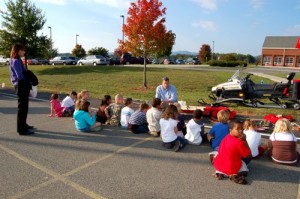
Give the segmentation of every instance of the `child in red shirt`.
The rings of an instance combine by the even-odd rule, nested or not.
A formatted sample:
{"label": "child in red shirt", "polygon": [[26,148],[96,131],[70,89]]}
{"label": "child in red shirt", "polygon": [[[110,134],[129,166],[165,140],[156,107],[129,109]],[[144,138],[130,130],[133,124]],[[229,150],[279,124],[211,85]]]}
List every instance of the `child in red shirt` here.
{"label": "child in red shirt", "polygon": [[216,176],[219,180],[224,178],[224,176],[229,176],[230,180],[231,180],[239,184],[247,184],[247,181],[245,179],[249,170],[246,165],[242,160],[242,158],[246,158],[251,157],[251,151],[247,143],[245,134],[243,134],[243,127],[241,123],[237,121],[231,121],[230,124],[230,133],[223,139],[221,143],[218,151],[213,160],[213,164],[216,170]]}

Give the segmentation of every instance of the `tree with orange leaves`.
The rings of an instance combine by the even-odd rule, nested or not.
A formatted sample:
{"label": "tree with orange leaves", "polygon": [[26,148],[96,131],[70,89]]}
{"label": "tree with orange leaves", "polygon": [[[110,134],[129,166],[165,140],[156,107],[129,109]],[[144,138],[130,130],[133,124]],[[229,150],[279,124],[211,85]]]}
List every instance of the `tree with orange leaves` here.
{"label": "tree with orange leaves", "polygon": [[[124,43],[124,50],[130,52],[136,56],[144,56],[144,77],[143,86],[147,89],[146,73],[147,57],[151,54],[156,54],[160,52],[166,51],[169,46],[170,48],[170,42],[168,41],[173,41],[172,46],[173,46],[175,39],[175,34],[171,32],[166,30],[166,28],[164,24],[166,20],[164,16],[166,13],[166,8],[162,4],[161,0],[137,0],[137,3],[132,3],[128,11],[127,24],[124,24],[123,29],[126,39]],[[172,33],[173,40],[170,37],[170,33]]]}

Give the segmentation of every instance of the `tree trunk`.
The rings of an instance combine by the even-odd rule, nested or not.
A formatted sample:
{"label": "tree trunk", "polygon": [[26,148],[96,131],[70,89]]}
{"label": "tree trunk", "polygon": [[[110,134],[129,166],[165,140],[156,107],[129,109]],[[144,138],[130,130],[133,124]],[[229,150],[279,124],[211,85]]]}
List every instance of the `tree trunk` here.
{"label": "tree trunk", "polygon": [[143,85],[146,90],[147,86],[146,71],[147,60],[146,57],[146,53],[144,50],[144,75],[143,82],[144,80]]}

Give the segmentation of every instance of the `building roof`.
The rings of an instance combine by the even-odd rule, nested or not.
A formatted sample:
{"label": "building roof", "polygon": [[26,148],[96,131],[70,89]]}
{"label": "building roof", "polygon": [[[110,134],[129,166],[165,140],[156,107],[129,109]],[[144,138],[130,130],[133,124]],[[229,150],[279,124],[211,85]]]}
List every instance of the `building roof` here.
{"label": "building roof", "polygon": [[263,48],[296,48],[297,43],[300,38],[300,36],[266,36],[266,37],[263,44]]}

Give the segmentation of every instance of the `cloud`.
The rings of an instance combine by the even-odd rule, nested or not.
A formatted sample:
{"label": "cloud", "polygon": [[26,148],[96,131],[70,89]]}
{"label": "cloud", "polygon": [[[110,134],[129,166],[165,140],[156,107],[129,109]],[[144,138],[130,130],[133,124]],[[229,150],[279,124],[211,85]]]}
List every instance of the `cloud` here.
{"label": "cloud", "polygon": [[130,7],[130,2],[133,2],[129,0],[80,0],[83,1],[88,2],[92,2],[105,5],[116,8],[123,9],[128,9],[129,5]]}
{"label": "cloud", "polygon": [[207,31],[211,31],[209,32],[217,30],[217,28],[214,22],[212,21],[199,21],[201,22],[196,22],[192,23],[192,26],[197,28],[198,27],[199,27]]}
{"label": "cloud", "polygon": [[300,24],[298,24],[294,25],[294,26],[287,29],[287,34],[290,35],[300,35]]}
{"label": "cloud", "polygon": [[202,8],[209,11],[213,11],[217,9],[217,4],[216,0],[191,0],[196,3]]}
{"label": "cloud", "polygon": [[256,9],[262,8],[265,3],[265,0],[250,0],[250,3],[253,8]]}
{"label": "cloud", "polygon": [[67,4],[67,0],[33,0],[39,2],[52,4],[59,5],[63,5]]}

